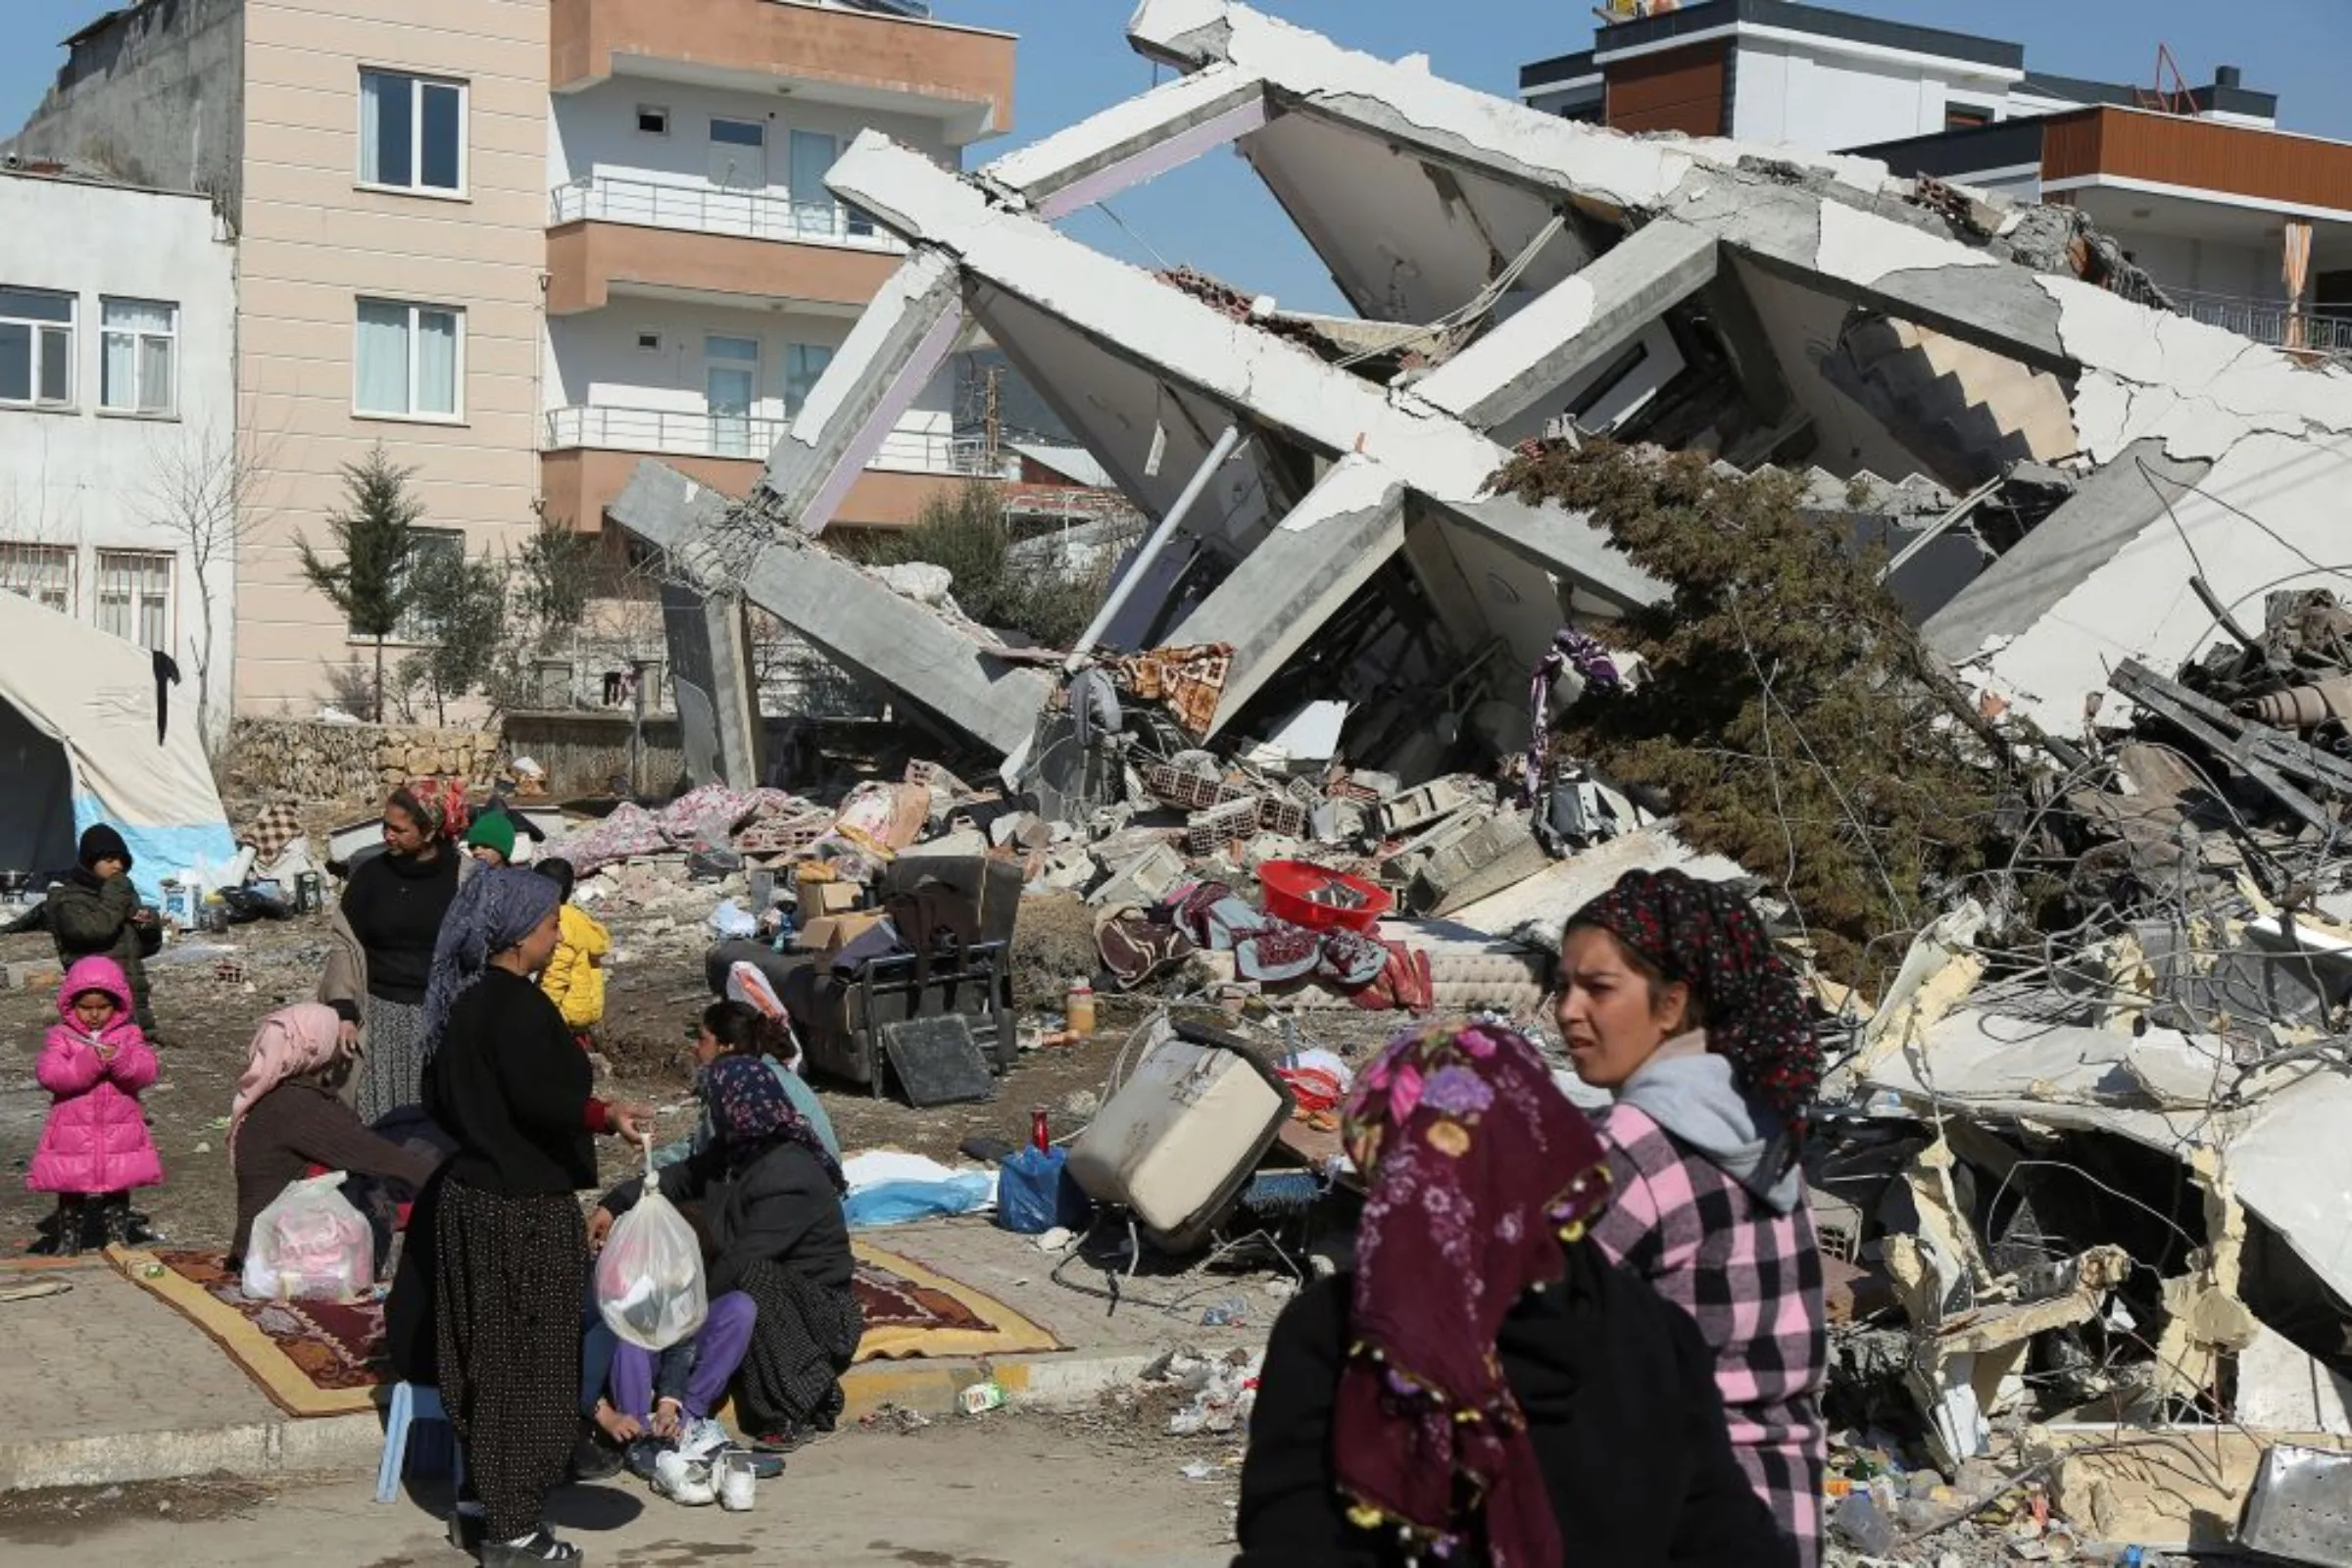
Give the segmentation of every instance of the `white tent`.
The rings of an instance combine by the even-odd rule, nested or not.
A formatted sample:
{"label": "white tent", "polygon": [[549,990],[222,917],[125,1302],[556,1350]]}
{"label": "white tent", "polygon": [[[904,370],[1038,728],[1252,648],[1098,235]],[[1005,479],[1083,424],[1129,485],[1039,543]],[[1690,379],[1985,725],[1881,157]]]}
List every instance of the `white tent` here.
{"label": "white tent", "polygon": [[0,592],[0,867],[49,872],[74,864],[79,832],[104,821],[120,830],[134,856],[134,881],[154,901],[161,881],[182,867],[223,863],[236,848],[204,752],[193,687],[184,683],[161,691],[152,653],[10,592]]}

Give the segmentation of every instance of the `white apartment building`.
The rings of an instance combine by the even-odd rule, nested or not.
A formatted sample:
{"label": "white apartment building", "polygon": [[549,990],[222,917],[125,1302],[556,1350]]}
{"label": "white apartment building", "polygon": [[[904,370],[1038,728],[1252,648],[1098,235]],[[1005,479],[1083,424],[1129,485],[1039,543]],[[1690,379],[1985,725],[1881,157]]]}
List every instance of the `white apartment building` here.
{"label": "white apartment building", "polygon": [[[22,162],[0,169],[0,586],[171,658],[182,675],[177,700],[201,706],[214,735],[229,715],[234,648],[233,597],[237,539],[231,486],[241,459],[234,384],[234,248],[208,198],[76,177],[59,167]],[[8,658],[37,657],[37,650],[9,650]]]}

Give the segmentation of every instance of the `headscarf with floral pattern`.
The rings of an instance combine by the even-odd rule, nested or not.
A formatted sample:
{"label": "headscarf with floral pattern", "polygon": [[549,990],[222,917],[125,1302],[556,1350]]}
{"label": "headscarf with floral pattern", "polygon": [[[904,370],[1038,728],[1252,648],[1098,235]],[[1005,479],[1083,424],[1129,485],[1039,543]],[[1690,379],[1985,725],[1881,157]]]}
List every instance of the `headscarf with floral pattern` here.
{"label": "headscarf with floral pattern", "polygon": [[1343,1132],[1369,1191],[1358,1232],[1351,1306],[1352,1342],[1339,1389],[1334,1420],[1337,1479],[1359,1527],[1400,1529],[1432,1555],[1446,1556],[1481,1539],[1494,1568],[1550,1568],[1561,1561],[1561,1538],[1522,1411],[1507,1386],[1495,1345],[1503,1320],[1524,1294],[1560,1281],[1567,1267],[1562,1245],[1577,1243],[1608,1196],[1606,1153],[1586,1117],[1559,1092],[1534,1045],[1505,1027],[1481,1023],[1410,1033],[1394,1040],[1360,1078],[1344,1115]]}

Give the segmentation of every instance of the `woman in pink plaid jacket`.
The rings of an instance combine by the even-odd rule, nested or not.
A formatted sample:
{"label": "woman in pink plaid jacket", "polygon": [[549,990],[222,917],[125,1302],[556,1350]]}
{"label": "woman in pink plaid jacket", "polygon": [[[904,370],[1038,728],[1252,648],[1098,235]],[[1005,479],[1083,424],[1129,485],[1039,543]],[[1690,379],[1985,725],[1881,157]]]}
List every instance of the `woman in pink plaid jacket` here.
{"label": "woman in pink plaid jacket", "polygon": [[1617,1097],[1597,1124],[1608,1150],[1614,1195],[1592,1232],[1597,1245],[1690,1313],[1711,1347],[1736,1456],[1808,1568],[1820,1561],[1826,1439],[1818,1402],[1827,1365],[1822,1268],[1798,1160],[1820,1057],[1810,1010],[1752,907],[1736,892],[1671,871],[1634,871],[1571,918],[1564,941],[1557,1019],[1578,1076]]}

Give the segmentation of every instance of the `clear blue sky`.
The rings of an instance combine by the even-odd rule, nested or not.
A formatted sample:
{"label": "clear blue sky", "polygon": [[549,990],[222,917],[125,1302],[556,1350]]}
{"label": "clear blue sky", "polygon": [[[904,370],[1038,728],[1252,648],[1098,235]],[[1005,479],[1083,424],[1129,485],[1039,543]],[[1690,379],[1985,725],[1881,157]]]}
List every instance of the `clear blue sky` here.
{"label": "clear blue sky", "polygon": [[[2352,141],[2352,96],[2343,83],[2352,63],[2352,0],[1833,0],[1840,9],[2023,42],[2030,67],[2060,74],[2124,82],[2153,82],[2157,44],[2166,42],[2191,84],[2208,82],[2217,64],[2241,66],[2247,88],[2279,94],[2282,126]],[[1112,203],[1138,243],[1098,212],[1071,220],[1074,233],[1131,260],[1185,262],[1305,309],[1340,309],[1327,277],[1244,163],[1218,152]],[[1520,64],[1587,47],[1593,31],[1589,0],[1256,0],[1260,8],[1385,57],[1425,52],[1440,75],[1506,95],[1514,93]],[[1123,36],[1128,0],[933,0],[940,18],[1022,33],[1015,132],[974,149],[984,161],[1151,85],[1152,68],[1130,51]],[[0,127],[21,124],[63,56],[50,45],[122,0],[4,0],[10,35],[0,54]]]}

